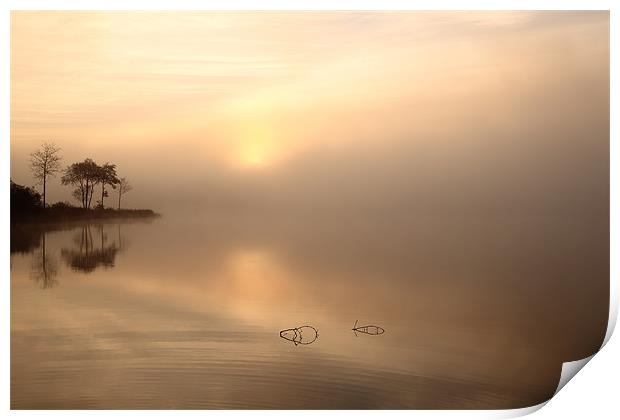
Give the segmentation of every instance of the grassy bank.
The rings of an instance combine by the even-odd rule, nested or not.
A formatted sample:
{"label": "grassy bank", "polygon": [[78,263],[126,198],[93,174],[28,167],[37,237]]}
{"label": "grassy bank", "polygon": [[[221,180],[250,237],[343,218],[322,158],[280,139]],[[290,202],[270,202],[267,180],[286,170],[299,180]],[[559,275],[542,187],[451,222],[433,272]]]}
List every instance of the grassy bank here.
{"label": "grassy bank", "polygon": [[65,222],[85,220],[114,219],[141,218],[146,218],[157,217],[160,215],[149,209],[120,209],[120,210],[108,208],[104,209],[87,209],[75,207],[51,207],[31,212],[21,214],[13,212],[11,215],[11,222],[45,223],[56,222]]}

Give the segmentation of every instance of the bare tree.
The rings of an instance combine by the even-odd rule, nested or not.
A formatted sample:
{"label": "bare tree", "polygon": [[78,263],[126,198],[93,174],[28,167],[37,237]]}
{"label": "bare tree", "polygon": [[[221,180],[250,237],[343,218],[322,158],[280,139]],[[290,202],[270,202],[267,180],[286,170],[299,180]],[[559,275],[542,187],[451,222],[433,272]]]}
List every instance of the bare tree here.
{"label": "bare tree", "polygon": [[121,207],[121,199],[122,195],[132,190],[133,188],[129,183],[127,179],[123,177],[119,179],[118,186],[118,208],[120,211]]}
{"label": "bare tree", "polygon": [[35,151],[30,156],[31,169],[33,176],[43,187],[43,192],[42,196],[43,200],[43,206],[45,209],[46,203],[46,186],[47,178],[54,176],[60,169],[60,163],[62,159],[59,153],[61,149],[53,143],[44,142],[39,150]]}

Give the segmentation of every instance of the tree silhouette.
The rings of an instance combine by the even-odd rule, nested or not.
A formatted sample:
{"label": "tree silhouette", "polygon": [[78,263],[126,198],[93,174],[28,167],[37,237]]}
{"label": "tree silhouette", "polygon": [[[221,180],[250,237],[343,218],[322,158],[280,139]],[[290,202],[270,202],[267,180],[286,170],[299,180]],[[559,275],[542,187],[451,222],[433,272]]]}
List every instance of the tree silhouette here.
{"label": "tree silhouette", "polygon": [[117,184],[121,183],[116,173],[116,165],[107,163],[105,164],[99,167],[99,182],[101,185],[101,200],[100,205],[103,210],[104,206],[104,197],[108,196],[106,189],[106,185],[111,186],[114,190]]}
{"label": "tree silhouette", "polygon": [[74,163],[66,168],[63,176],[61,179],[62,185],[71,185],[76,187],[72,194],[81,204],[84,209],[90,208],[95,185],[99,183],[101,179],[101,167],[95,163],[92,159],[86,159],[82,162]]}
{"label": "tree silhouette", "polygon": [[47,178],[54,176],[60,169],[60,163],[62,159],[59,153],[61,149],[54,144],[46,142],[42,144],[41,148],[30,155],[30,166],[33,176],[37,182],[43,186],[43,206],[45,209],[46,203],[46,188]]}
{"label": "tree silhouette", "polygon": [[14,183],[11,179],[10,184],[10,207],[11,219],[17,219],[29,215],[37,214],[41,209],[41,196],[38,192],[31,188]]}
{"label": "tree silhouette", "polygon": [[119,188],[118,195],[118,210],[122,209],[121,208],[121,199],[122,195],[132,190],[133,188],[129,183],[127,179],[123,177],[119,180],[118,184]]}

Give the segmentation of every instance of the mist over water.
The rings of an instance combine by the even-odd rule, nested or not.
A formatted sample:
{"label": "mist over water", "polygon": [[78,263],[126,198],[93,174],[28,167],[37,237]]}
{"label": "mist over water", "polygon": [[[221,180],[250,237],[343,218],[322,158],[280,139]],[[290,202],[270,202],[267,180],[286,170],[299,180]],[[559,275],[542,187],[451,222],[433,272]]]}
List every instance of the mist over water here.
{"label": "mist over water", "polygon": [[[602,232],[571,231],[562,223],[533,226],[525,220],[486,220],[477,222],[445,219],[403,220],[256,219],[223,214],[206,217],[202,223],[167,216],[149,223],[116,223],[73,226],[45,233],[46,263],[55,267],[53,282],[40,275],[41,249],[12,254],[12,408],[32,408],[512,408],[534,404],[552,396],[564,361],[582,358],[598,348],[604,335],[607,316],[608,282],[607,256],[595,250]],[[317,341],[305,347],[280,339],[279,330],[309,324],[320,331]],[[386,328],[384,335],[356,337],[351,330],[356,319]]]}

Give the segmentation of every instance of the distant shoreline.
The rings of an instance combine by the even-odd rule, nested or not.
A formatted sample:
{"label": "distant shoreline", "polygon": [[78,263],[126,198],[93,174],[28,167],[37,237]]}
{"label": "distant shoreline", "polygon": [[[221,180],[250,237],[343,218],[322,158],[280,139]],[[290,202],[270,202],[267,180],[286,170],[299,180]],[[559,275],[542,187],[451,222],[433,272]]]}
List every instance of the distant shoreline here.
{"label": "distant shoreline", "polygon": [[162,216],[150,209],[87,209],[75,207],[67,207],[65,208],[51,208],[41,209],[34,213],[19,215],[11,214],[11,224],[16,223],[39,224],[59,222],[88,221],[91,220],[106,220],[136,218],[154,218]]}

